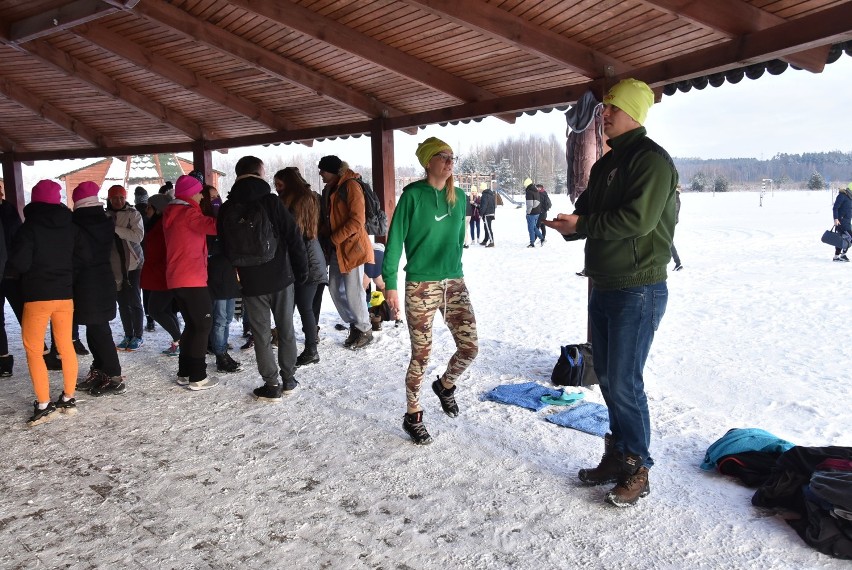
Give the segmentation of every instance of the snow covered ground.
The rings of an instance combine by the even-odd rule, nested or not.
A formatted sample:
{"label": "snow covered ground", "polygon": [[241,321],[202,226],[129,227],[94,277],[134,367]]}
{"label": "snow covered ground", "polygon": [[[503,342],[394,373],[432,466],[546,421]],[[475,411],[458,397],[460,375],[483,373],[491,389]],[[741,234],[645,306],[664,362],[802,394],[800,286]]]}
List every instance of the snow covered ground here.
{"label": "snow covered ground", "polygon": [[[381,568],[385,569],[694,568],[848,568],[849,563],[823,556],[804,544],[779,514],[750,506],[751,489],[698,467],[708,446],[731,427],[759,427],[800,445],[852,445],[849,369],[849,293],[852,265],[831,262],[832,249],[818,240],[831,223],[832,196],[826,192],[774,192],[760,207],[758,193],[686,194],[675,240],[686,269],[669,277],[670,301],[645,371],[653,426],[651,494],[633,509],[617,509],[602,503],[606,487],[582,488],[574,477],[578,469],[598,462],[603,440],[543,421],[560,407],[535,412],[482,400],[482,394],[500,384],[536,381],[546,385],[560,345],[585,340],[587,280],[574,275],[583,265],[581,244],[565,242],[551,234],[544,248],[528,249],[523,211],[508,205],[498,208],[493,250],[474,245],[465,253],[464,266],[478,321],[481,354],[459,386],[460,417],[448,419],[429,390],[424,394],[425,420],[436,441],[425,449],[412,445],[400,427],[404,406],[403,378],[409,354],[406,329],[390,327],[371,345],[357,354],[344,349],[332,303],[326,298],[322,320],[321,362],[297,373],[302,388],[280,405],[258,404],[249,394],[259,384],[252,351],[233,354],[246,365],[242,373],[221,376],[219,388],[195,394],[173,384],[176,361],[158,354],[168,343],[161,329],[147,336],[142,351],[121,355],[129,389],[125,395],[97,398],[80,394],[79,414],[33,428],[25,426],[33,398],[18,326],[8,308],[6,314],[16,375],[0,381],[0,427],[3,455],[0,471],[0,568]],[[438,317],[431,373],[441,373],[453,347],[450,336]],[[554,213],[572,209],[564,196],[553,196]],[[588,401],[603,402],[597,388],[585,391]],[[59,372],[51,374],[54,396],[61,385]]]}

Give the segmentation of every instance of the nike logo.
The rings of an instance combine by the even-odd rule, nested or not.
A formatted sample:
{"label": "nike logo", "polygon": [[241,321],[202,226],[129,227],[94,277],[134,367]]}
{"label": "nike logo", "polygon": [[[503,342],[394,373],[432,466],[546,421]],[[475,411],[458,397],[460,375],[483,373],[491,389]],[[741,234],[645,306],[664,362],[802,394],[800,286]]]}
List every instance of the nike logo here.
{"label": "nike logo", "polygon": [[435,221],[440,221],[448,216],[450,214],[445,214],[441,216],[440,217],[436,215],[435,216]]}

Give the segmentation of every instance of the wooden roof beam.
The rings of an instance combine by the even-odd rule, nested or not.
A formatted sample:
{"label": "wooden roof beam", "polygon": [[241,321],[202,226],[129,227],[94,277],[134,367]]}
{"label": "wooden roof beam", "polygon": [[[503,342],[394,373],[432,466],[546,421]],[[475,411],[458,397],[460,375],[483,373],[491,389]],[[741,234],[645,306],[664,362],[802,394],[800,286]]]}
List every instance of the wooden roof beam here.
{"label": "wooden roof beam", "polygon": [[200,20],[180,9],[163,2],[148,0],[136,7],[135,12],[203,44],[227,53],[277,78],[314,92],[369,117],[400,115],[402,111],[348,87],[275,53],[270,52],[219,27]]}
{"label": "wooden roof beam", "polygon": [[406,53],[336,21],[288,0],[229,0],[230,4],[238,6],[352,54],[372,62],[377,65],[417,82],[431,89],[448,94],[462,101],[474,101],[495,98],[493,93]]}
{"label": "wooden roof beam", "polygon": [[458,0],[403,0],[408,4],[414,5],[464,27],[475,30],[499,41],[510,44],[591,79],[595,79],[610,75],[628,72],[631,68],[620,61],[552,31],[540,27],[493,5],[483,2],[462,2]]}
{"label": "wooden roof beam", "polygon": [[2,77],[0,81],[0,94],[4,95],[9,99],[28,109],[45,120],[59,127],[81,139],[93,146],[99,148],[114,146],[115,144],[113,140],[64,112],[52,104],[39,98],[23,88]]}
{"label": "wooden roof beam", "polygon": [[9,27],[8,43],[17,44],[25,42],[71,28],[126,9],[130,9],[137,4],[139,0],[129,0],[123,2],[119,0],[76,0],[39,14],[12,23]]}
{"label": "wooden roof beam", "polygon": [[784,57],[792,53],[842,42],[852,40],[852,1],[842,4],[756,32],[716,45],[643,68],[634,71],[630,76],[643,80],[653,87],[691,78]]}
{"label": "wooden roof beam", "polygon": [[196,93],[200,96],[215,102],[274,130],[286,130],[293,127],[289,122],[266,109],[215,84],[209,80],[161,56],[153,57],[151,53],[105,27],[86,24],[73,29],[77,34],[103,49],[127,60],[138,66]]}
{"label": "wooden roof beam", "polygon": [[155,101],[124,84],[113,79],[104,73],[75,58],[66,52],[55,47],[45,40],[34,40],[20,47],[32,55],[71,77],[81,80],[106,95],[126,103],[140,112],[182,133],[195,140],[215,137],[206,132],[195,122],[181,114]]}
{"label": "wooden roof beam", "polygon": [[7,132],[0,128],[0,152],[13,152],[21,147],[16,141],[11,138]]}
{"label": "wooden roof beam", "polygon": [[[689,0],[642,0],[643,2],[696,24],[706,27],[732,38],[760,31],[788,21],[767,11],[740,0],[715,0],[711,3],[707,2],[696,2]],[[791,54],[781,58],[794,65],[815,73],[823,72],[831,45],[827,45]]]}

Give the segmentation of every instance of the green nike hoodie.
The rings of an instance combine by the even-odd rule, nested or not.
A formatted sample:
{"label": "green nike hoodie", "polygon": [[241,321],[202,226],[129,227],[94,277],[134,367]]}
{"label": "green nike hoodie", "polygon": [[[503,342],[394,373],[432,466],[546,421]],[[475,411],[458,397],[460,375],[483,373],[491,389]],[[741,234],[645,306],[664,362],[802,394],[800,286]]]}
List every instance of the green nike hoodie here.
{"label": "green nike hoodie", "polygon": [[406,281],[420,282],[462,278],[463,274],[461,260],[463,249],[465,230],[466,197],[461,189],[455,187],[456,203],[452,207],[447,203],[445,192],[435,189],[423,179],[407,185],[403,190],[393,215],[388,235],[382,269],[383,279],[388,290],[397,290],[399,262],[404,248],[407,262],[404,268]]}

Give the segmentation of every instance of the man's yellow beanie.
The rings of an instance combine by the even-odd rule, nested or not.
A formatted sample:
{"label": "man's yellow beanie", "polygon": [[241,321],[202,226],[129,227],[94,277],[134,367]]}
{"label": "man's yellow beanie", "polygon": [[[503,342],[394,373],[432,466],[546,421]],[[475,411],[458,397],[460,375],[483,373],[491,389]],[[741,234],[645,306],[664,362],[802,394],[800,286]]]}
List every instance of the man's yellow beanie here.
{"label": "man's yellow beanie", "polygon": [[653,92],[646,83],[633,79],[624,79],[612,87],[604,98],[603,103],[613,105],[625,112],[641,125],[645,122],[648,111],[654,103],[654,96]]}

